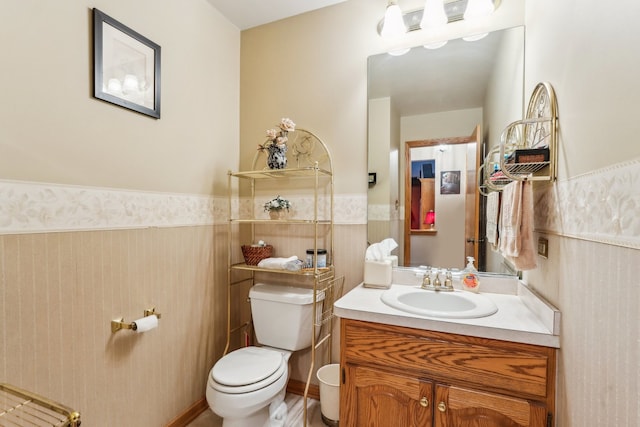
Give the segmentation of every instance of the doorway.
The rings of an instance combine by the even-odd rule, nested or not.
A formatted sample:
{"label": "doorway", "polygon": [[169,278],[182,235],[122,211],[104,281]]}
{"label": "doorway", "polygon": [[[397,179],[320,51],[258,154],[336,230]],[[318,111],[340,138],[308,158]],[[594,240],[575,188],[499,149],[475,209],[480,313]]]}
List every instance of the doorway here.
{"label": "doorway", "polygon": [[[482,148],[480,127],[478,124],[470,136],[440,138],[405,142],[404,228],[403,245],[404,255],[403,266],[432,265],[442,267],[463,268],[466,263],[466,256],[472,256],[478,261],[479,253],[480,197],[477,185],[477,171],[482,158],[481,153]],[[429,165],[432,161],[433,177],[428,173],[429,167],[421,169],[421,165]]]}

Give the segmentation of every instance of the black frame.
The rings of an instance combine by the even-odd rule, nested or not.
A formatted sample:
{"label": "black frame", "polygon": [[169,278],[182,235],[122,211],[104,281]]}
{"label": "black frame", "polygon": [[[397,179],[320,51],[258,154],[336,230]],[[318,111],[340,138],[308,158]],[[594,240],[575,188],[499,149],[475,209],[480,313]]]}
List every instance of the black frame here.
{"label": "black frame", "polygon": [[[158,119],[160,118],[160,95],[161,69],[160,65],[161,51],[160,46],[128,27],[107,15],[94,7],[93,12],[94,82],[94,97],[120,106]],[[131,38],[151,49],[153,52],[153,109],[139,103],[115,95],[104,90],[105,85],[103,72],[104,60],[104,53],[103,48],[104,42],[103,25],[107,24]]]}

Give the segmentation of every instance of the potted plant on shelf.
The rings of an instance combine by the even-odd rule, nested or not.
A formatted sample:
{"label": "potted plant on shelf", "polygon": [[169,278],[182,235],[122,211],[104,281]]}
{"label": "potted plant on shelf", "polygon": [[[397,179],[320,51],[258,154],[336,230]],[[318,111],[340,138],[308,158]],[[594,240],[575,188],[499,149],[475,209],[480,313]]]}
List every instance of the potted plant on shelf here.
{"label": "potted plant on shelf", "polygon": [[285,219],[291,207],[291,203],[287,200],[278,195],[277,197],[268,202],[264,204],[264,211],[269,213],[270,219]]}

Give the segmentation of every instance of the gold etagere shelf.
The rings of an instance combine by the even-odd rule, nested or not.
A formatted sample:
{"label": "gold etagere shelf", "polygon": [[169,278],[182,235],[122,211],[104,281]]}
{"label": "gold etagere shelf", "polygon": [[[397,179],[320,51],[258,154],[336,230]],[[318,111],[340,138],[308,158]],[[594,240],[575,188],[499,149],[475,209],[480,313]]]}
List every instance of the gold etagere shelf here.
{"label": "gold etagere shelf", "polygon": [[12,426],[59,427],[78,427],[81,425],[80,414],[69,407],[32,392],[8,384],[2,383],[0,386],[0,426]]}
{"label": "gold etagere shelf", "polygon": [[[514,181],[555,181],[557,174],[557,160],[558,142],[557,138],[558,114],[556,97],[552,86],[546,82],[538,84],[534,90],[529,101],[526,118],[509,124],[501,134],[500,144],[489,151],[486,156],[480,174],[479,190],[485,196],[491,191],[501,191],[504,186]],[[517,153],[523,150],[529,150],[538,153],[548,150],[548,155],[541,161],[518,161]]]}
{"label": "gold etagere shelf", "polygon": [[[228,258],[228,302],[227,341],[224,354],[230,350],[232,333],[242,329],[249,329],[252,324],[250,320],[239,325],[231,326],[231,311],[232,287],[241,283],[255,283],[257,275],[282,275],[297,283],[296,276],[302,282],[309,281],[313,283],[313,322],[311,342],[311,359],[303,393],[304,427],[308,426],[307,402],[312,377],[317,361],[317,352],[323,345],[326,350],[325,363],[331,363],[333,326],[333,303],[341,296],[345,277],[335,277],[335,270],[333,261],[334,247],[333,213],[334,209],[334,186],[331,157],[326,145],[313,133],[299,128],[288,133],[288,154],[289,166],[283,169],[271,169],[263,167],[266,163],[266,154],[259,150],[254,157],[252,171],[228,172],[228,239],[229,243]],[[318,266],[318,257],[314,257],[313,266],[296,271],[267,269],[245,263],[232,263],[232,253],[236,250],[233,235],[234,230],[238,231],[234,225],[247,227],[253,244],[256,237],[256,226],[275,228],[293,225],[313,228],[313,241],[308,245],[317,253],[321,233],[324,239],[324,246],[328,251],[326,267]],[[313,190],[313,202],[303,218],[269,219],[260,219],[256,213],[258,206],[256,199],[256,183],[274,181],[280,189],[285,189],[296,180],[300,182],[295,188]],[[247,181],[250,185],[249,189],[245,188],[252,205],[242,214],[234,212],[234,195],[244,190],[234,187],[232,179]],[[242,278],[236,279],[234,273],[245,272]],[[321,187],[325,192],[321,198],[320,194]],[[315,304],[322,299],[323,304]]]}

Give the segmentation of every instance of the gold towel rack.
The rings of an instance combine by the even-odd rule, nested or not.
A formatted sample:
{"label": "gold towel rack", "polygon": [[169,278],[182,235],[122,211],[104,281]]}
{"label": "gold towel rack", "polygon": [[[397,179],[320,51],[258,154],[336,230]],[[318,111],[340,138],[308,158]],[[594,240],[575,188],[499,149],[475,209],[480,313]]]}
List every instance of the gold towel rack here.
{"label": "gold towel rack", "polygon": [[81,426],[80,413],[66,406],[36,394],[8,384],[0,383],[0,425],[4,425],[3,420],[8,421],[8,425],[50,427],[58,426],[63,427],[76,427]]}
{"label": "gold towel rack", "polygon": [[[119,319],[115,319],[111,321],[111,332],[114,333],[120,330],[125,329],[130,329],[134,331],[137,330],[137,326],[135,322],[128,323],[124,321],[124,317]],[[155,307],[148,309],[144,310],[144,317],[152,315],[156,315],[159,320],[162,314],[155,312]]]}

